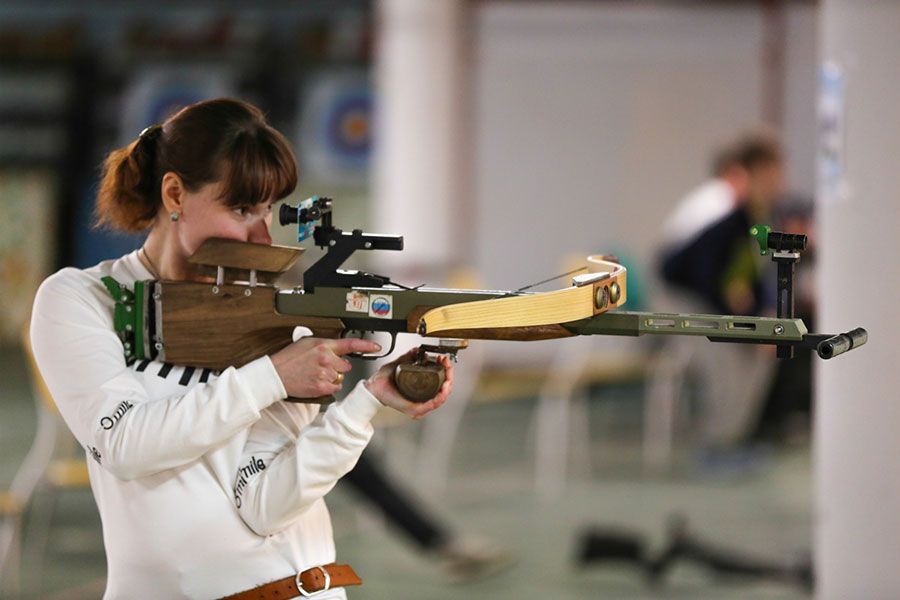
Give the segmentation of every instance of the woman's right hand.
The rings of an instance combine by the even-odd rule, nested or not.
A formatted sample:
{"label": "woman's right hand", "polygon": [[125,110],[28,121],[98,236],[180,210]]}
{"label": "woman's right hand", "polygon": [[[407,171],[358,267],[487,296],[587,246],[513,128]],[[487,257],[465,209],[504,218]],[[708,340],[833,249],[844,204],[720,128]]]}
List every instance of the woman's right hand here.
{"label": "woman's right hand", "polygon": [[341,389],[343,380],[339,381],[338,375],[351,371],[351,364],[341,357],[346,354],[355,352],[364,353],[375,353],[381,350],[380,345],[372,341],[354,338],[330,339],[307,337],[294,342],[271,356],[272,362],[289,396],[299,398],[315,398],[334,394]]}

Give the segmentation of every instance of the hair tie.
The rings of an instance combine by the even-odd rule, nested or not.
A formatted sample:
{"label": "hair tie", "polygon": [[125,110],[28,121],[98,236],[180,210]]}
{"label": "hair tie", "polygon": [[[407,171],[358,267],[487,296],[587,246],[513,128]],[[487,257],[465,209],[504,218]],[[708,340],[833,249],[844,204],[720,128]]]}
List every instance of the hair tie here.
{"label": "hair tie", "polygon": [[162,131],[162,126],[158,124],[153,125],[149,126],[142,130],[138,137],[142,141],[154,141],[161,135]]}

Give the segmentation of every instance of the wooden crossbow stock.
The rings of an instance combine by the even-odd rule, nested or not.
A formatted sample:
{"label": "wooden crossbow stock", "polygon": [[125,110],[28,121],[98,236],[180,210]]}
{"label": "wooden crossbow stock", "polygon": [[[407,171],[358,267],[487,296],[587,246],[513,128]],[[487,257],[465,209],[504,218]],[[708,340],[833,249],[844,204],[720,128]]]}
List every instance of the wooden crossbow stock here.
{"label": "wooden crossbow stock", "polygon": [[[210,275],[210,283],[175,281],[137,281],[133,291],[106,277],[104,282],[116,300],[115,322],[128,360],[150,359],[218,370],[238,366],[291,344],[294,327],[307,327],[316,337],[335,338],[385,331],[391,336],[390,350],[379,356],[354,355],[366,359],[382,358],[393,350],[397,333],[412,333],[442,339],[438,345],[421,345],[415,362],[398,366],[394,381],[406,398],[420,402],[434,396],[444,380],[444,371],[434,356],[446,353],[454,358],[470,339],[537,340],[584,335],[625,335],[659,334],[704,336],[713,341],[776,345],[779,357],[791,357],[795,348],[814,349],[825,360],[866,343],[867,333],[862,327],[839,335],[810,334],[802,320],[793,316],[793,269],[806,243],[806,236],[778,233],[760,225],[751,230],[765,255],[770,249],[778,266],[778,317],[762,317],[614,311],[626,301],[626,269],[610,257],[589,256],[585,273],[574,276],[571,286],[550,292],[503,291],[404,287],[383,276],[338,268],[357,250],[403,250],[403,237],[343,231],[332,226],[332,199],[313,197],[296,206],[281,205],[280,224],[298,223],[300,241],[312,236],[317,246],[328,249],[322,258],[304,272],[302,286],[280,290],[272,283],[295,263],[303,249],[261,245],[221,239],[208,239],[190,259]],[[324,399],[292,399],[320,403]]]}

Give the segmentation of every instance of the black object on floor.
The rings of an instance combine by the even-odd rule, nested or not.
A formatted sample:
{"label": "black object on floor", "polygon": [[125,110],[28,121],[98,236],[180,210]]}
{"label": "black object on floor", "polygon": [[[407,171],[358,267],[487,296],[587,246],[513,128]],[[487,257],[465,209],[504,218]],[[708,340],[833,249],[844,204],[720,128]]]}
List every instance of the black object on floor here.
{"label": "black object on floor", "polygon": [[670,518],[667,541],[660,552],[653,554],[647,548],[647,544],[642,535],[620,529],[594,528],[580,535],[576,557],[577,566],[583,567],[612,562],[631,564],[644,571],[650,584],[661,585],[668,570],[679,560],[689,561],[707,568],[718,576],[730,576],[754,579],[759,578],[777,580],[798,585],[812,592],[814,581],[813,570],[809,555],[796,562],[766,560],[696,538],[690,534],[684,516],[675,515]]}

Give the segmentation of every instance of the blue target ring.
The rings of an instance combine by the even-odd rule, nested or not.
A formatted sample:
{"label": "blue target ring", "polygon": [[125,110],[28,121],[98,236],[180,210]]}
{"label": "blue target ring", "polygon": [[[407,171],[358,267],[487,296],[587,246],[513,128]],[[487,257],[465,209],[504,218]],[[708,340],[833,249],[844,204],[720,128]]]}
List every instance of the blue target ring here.
{"label": "blue target ring", "polygon": [[341,162],[349,166],[361,166],[367,162],[372,148],[372,97],[368,91],[357,89],[341,95],[334,99],[324,122],[324,140],[327,148]]}

